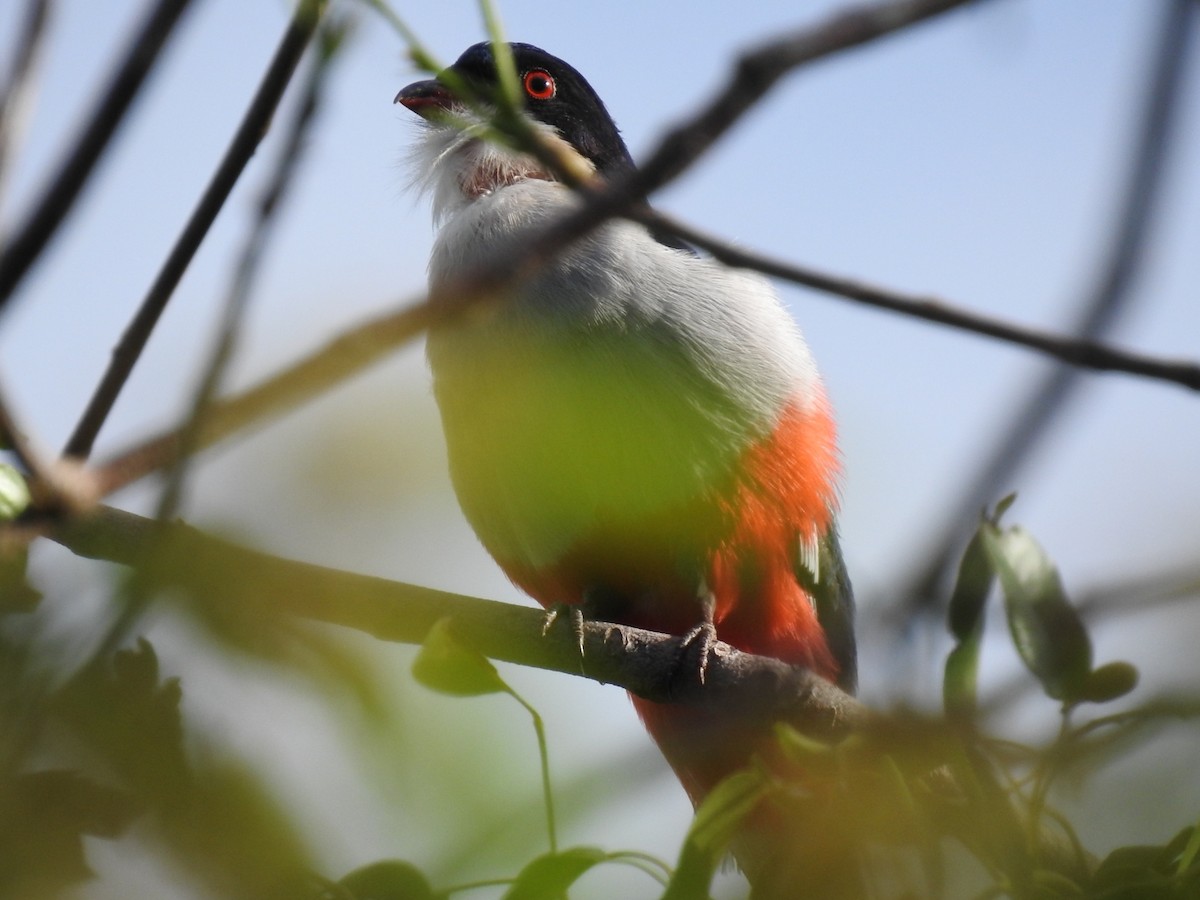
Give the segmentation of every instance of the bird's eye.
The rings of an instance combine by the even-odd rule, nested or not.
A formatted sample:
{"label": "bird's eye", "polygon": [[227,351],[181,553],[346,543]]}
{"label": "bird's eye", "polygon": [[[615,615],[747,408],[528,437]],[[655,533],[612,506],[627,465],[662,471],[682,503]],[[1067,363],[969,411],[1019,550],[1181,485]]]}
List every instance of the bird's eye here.
{"label": "bird's eye", "polygon": [[536,69],[525,73],[523,80],[524,89],[529,97],[536,100],[550,100],[556,95],[556,86],[554,78],[547,71]]}

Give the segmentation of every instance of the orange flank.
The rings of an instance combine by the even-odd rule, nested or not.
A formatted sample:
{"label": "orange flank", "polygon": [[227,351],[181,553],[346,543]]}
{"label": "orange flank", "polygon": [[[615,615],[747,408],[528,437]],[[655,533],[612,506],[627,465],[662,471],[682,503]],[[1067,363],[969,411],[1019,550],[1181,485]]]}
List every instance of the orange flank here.
{"label": "orange flank", "polygon": [[[802,665],[833,681],[839,671],[819,623],[813,601],[796,578],[801,543],[823,536],[831,524],[836,498],[837,457],[833,419],[823,400],[816,403],[787,405],[773,433],[746,449],[730,480],[685,509],[674,510],[630,534],[615,534],[601,523],[553,566],[535,570],[501,563],[510,579],[544,605],[590,603],[597,618],[679,635],[700,623],[702,578],[715,599],[714,621],[718,638],[742,650]],[[694,802],[698,802],[718,780],[746,763],[751,753],[770,736],[769,724],[753,717],[731,723],[727,710],[719,715],[699,707],[652,703],[632,697],[636,709]]]}

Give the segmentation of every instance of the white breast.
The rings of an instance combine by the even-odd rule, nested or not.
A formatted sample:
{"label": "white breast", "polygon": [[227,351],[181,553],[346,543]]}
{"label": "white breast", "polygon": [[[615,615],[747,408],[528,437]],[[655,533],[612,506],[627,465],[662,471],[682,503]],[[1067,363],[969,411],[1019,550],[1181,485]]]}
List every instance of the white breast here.
{"label": "white breast", "polygon": [[[634,223],[612,221],[570,250],[484,317],[469,315],[430,331],[427,350],[447,440],[456,492],[470,522],[494,556],[535,566],[553,561],[579,537],[595,527],[624,528],[679,508],[725,479],[748,444],[770,432],[784,404],[815,395],[816,371],[801,335],[766,281],[666,247]],[[579,202],[569,190],[552,182],[530,181],[509,186],[452,210],[437,237],[430,268],[430,285],[437,286],[491,257],[520,249],[536,229]]]}

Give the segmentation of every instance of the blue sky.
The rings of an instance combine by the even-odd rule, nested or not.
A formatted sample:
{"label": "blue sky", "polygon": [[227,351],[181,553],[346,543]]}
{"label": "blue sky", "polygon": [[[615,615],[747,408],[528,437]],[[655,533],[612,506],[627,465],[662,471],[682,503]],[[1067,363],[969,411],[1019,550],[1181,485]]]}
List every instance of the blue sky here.
{"label": "blue sky", "polygon": [[[997,0],[794,74],[707,157],[656,199],[662,207],[710,231],[805,264],[1054,330],[1069,322],[1107,245],[1162,4],[1136,0]],[[49,446],[62,445],[117,339],[218,158],[276,42],[288,10],[283,2],[199,0],[80,205],[0,325],[0,374],[21,415]],[[433,408],[418,347],[296,415],[204,460],[186,515],[291,556],[500,599],[519,599],[474,542],[449,496]],[[845,461],[843,536],[852,575],[866,604],[886,599],[1021,392],[1046,366],[1027,352],[784,286],[782,292],[809,338],[838,410]],[[384,22],[364,10],[353,44],[339,64],[307,160],[251,312],[233,380],[246,384],[366,316],[421,291],[432,232],[427,206],[405,187],[404,153],[415,125],[391,97],[416,75]],[[1195,560],[1200,524],[1200,399],[1177,387],[1114,375],[1095,375],[1014,485],[1021,495],[1010,516],[1033,530],[1059,564],[1069,589]],[[539,44],[582,70],[605,99],[637,157],[652,147],[663,126],[689,114],[722,79],[736,50],[818,17],[836,3],[510,3],[500,5],[509,38]],[[101,455],[178,416],[212,335],[225,279],[275,144],[267,140],[189,271],[100,442]],[[1143,274],[1113,342],[1162,356],[1200,358],[1200,65],[1192,65],[1162,206]],[[0,207],[9,226],[96,95],[110,59],[139,15],[140,3],[66,1],[56,11],[36,101]],[[644,739],[623,696],[591,686],[516,671],[559,735],[562,756],[584,762]],[[1166,630],[1122,620],[1097,632],[1100,658],[1122,654],[1144,668],[1149,688],[1194,680],[1196,617],[1176,614]],[[475,6],[466,0],[398,7],[411,26],[447,61],[484,35]],[[925,697],[936,669],[897,668],[893,652],[869,635],[862,667],[868,697]],[[687,817],[681,794],[666,785],[654,795],[670,825],[629,814],[621,832],[676,839]],[[0,45],[7,48],[19,3],[0,8]],[[1011,671],[1011,654],[999,644],[987,659],[992,674]],[[255,746],[253,725],[230,725],[233,742]],[[152,493],[134,488],[116,500],[143,509]],[[343,863],[375,840],[365,836],[337,859]],[[283,767],[303,778],[304,753]]]}

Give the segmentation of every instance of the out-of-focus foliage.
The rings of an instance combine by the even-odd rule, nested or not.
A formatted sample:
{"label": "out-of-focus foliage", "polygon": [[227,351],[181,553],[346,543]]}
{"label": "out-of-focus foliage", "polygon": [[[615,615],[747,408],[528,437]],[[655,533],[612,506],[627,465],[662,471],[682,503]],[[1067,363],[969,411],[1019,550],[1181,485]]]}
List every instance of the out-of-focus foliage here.
{"label": "out-of-focus foliage", "polygon": [[[30,510],[29,472],[0,464],[0,897],[35,900],[77,891],[86,896],[97,848],[120,844],[130,865],[146,862],[179,897],[422,900],[483,890],[514,900],[562,897],[585,878],[600,882],[617,868],[636,870],[642,897],[703,898],[732,850],[744,850],[768,829],[785,855],[768,860],[778,879],[799,878],[822,898],[949,896],[1182,900],[1200,896],[1200,826],[1186,825],[1161,846],[1122,846],[1096,859],[1053,803],[1055,787],[1143,747],[1156,729],[1196,717],[1200,698],[1151,698],[1113,712],[1092,712],[1133,692],[1138,672],[1125,661],[1095,665],[1091,638],[1050,558],[1024,529],[1000,525],[1008,500],[983,521],[963,556],[947,619],[954,644],[943,670],[944,716],[881,712],[872,726],[832,746],[780,726],[777,754],[729,777],[701,806],[672,866],[638,850],[558,845],[554,801],[571,792],[595,806],[609,786],[574,792],[554,779],[541,718],[486,658],[458,642],[448,621],[434,627],[417,657],[411,679],[390,682],[364,652],[333,629],[281,611],[286,595],[305,592],[304,575],[246,557],[164,542],[127,569],[89,562],[85,582],[101,599],[90,613],[61,581],[44,596],[27,573],[39,530],[60,526],[60,508]],[[372,774],[399,767],[404,788],[425,787],[439,802],[422,807],[424,834],[396,842],[384,859],[343,871],[330,864],[296,798],[281,794],[270,770],[195,710],[211,686],[172,675],[199,659],[216,668],[290,681],[332,714],[364,759],[379,751],[381,733],[418,751],[385,759]],[[977,683],[989,602],[999,588],[1011,639],[1033,683],[1057,706],[1056,736],[1036,746],[988,732]],[[458,699],[437,698],[437,707],[495,715],[505,731],[523,730],[530,713],[541,759],[504,760],[500,745],[470,746],[451,737],[434,715],[408,717],[389,701],[417,683]],[[513,848],[484,880],[457,877],[456,865],[504,837]],[[505,780],[522,767],[541,773],[542,794],[509,809]],[[439,830],[428,807],[457,805],[479,821]],[[348,41],[345,30],[324,31],[319,58],[326,61]],[[324,776],[319,760],[311,762],[310,779]],[[326,836],[346,824],[326,820]]]}

